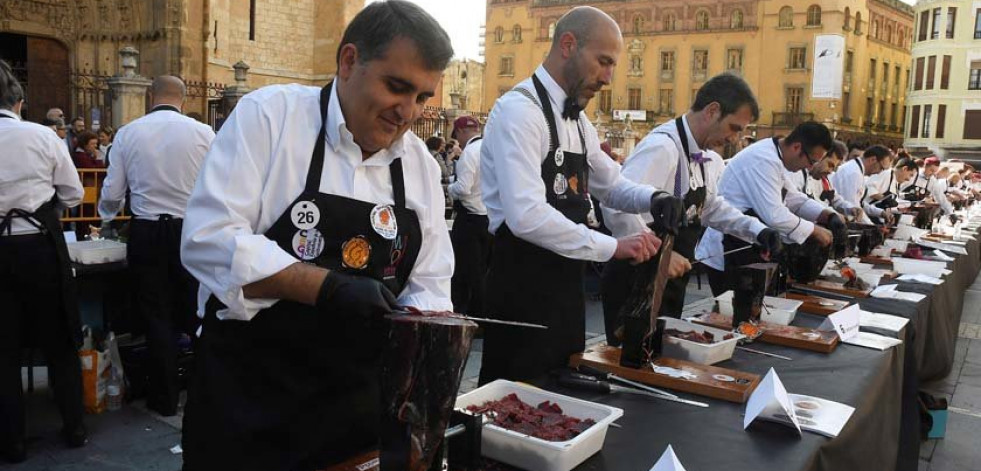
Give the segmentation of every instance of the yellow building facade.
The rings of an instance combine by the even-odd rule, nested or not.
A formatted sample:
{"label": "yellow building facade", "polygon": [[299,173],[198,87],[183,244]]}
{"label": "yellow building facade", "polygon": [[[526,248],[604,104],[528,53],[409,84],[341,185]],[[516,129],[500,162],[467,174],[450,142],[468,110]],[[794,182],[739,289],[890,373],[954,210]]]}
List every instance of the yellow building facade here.
{"label": "yellow building facade", "polygon": [[916,6],[916,26],[912,51],[913,78],[908,102],[907,145],[916,155],[935,154],[945,158],[977,158],[981,151],[981,6],[974,2],[951,0],[920,0]]}
{"label": "yellow building facade", "polygon": [[[592,101],[586,111],[602,135],[625,152],[651,128],[687,110],[701,84],[714,75],[729,71],[744,77],[756,93],[761,109],[760,119],[749,132],[758,138],[787,133],[798,122],[811,119],[827,123],[841,139],[897,144],[901,142],[913,20],[913,10],[901,2],[889,0],[786,0],[658,1],[584,2],[564,0],[491,0],[487,5],[485,52],[484,102],[489,110],[496,98],[532,73],[549,50],[556,20],[573,6],[592,5],[604,10],[619,23],[624,36],[624,47],[611,85]],[[811,99],[815,37],[827,34],[841,35],[846,40],[841,99]]]}

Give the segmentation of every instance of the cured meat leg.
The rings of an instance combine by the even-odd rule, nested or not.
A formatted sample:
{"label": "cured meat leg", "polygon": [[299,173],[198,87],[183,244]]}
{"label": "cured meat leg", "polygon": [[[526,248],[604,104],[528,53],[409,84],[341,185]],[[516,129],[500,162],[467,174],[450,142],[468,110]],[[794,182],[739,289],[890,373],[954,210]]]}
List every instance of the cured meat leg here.
{"label": "cured meat leg", "polygon": [[441,442],[455,401],[473,336],[477,328],[476,323],[456,318],[442,316],[438,313],[417,313],[390,317],[389,338],[383,350],[381,376],[382,423],[380,429],[380,471],[424,471],[428,469]]}

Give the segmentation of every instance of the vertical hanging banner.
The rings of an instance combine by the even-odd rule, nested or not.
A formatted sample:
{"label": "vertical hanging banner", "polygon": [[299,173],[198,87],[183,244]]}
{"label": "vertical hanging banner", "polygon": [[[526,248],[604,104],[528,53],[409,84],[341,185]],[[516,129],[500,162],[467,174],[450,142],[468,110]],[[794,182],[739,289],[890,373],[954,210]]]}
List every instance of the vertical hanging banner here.
{"label": "vertical hanging banner", "polygon": [[843,73],[845,40],[843,36],[835,34],[815,35],[815,42],[813,63],[812,86],[811,96],[815,99],[841,99],[842,95]]}

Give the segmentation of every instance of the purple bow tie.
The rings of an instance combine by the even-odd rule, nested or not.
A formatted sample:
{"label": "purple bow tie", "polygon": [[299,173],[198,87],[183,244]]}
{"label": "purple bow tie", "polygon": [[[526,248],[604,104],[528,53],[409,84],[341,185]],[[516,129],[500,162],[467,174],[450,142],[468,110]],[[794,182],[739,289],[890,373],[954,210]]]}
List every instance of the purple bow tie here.
{"label": "purple bow tie", "polygon": [[711,160],[709,156],[704,154],[703,152],[699,151],[700,152],[695,152],[691,154],[690,158],[693,162],[701,164],[707,162]]}

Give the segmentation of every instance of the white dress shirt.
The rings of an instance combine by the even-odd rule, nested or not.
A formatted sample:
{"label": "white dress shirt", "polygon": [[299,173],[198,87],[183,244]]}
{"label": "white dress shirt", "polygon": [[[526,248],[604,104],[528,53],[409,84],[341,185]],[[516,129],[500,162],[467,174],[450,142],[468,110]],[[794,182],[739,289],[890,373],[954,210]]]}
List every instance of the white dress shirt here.
{"label": "white dress shirt", "polygon": [[[493,234],[505,223],[515,236],[568,258],[595,261],[611,260],[617,246],[616,239],[571,221],[546,202],[546,188],[541,173],[541,167],[549,149],[549,131],[537,98],[532,79],[528,78],[517,85],[536,97],[536,103],[518,91],[506,93],[496,101],[484,130],[481,152],[481,186],[489,220],[489,229]],[[589,167],[589,193],[609,207],[634,213],[650,211],[650,199],[655,189],[648,186],[635,184],[620,175],[620,166],[601,150],[597,132],[583,112],[579,119],[586,145],[585,151]],[[549,94],[558,136],[558,149],[579,153],[583,152],[576,120],[564,120],[561,116],[566,93],[540,65],[535,73]]]}
{"label": "white dress shirt", "polygon": [[867,214],[874,216],[881,216],[885,210],[874,205],[877,201],[872,201],[870,197],[877,194],[884,195],[889,192],[898,196],[898,185],[892,168],[888,168],[880,172],[867,178],[866,185],[866,197],[862,202],[863,208]]}
{"label": "white dress shirt", "polygon": [[864,165],[861,158],[857,158],[840,165],[838,169],[830,178],[835,187],[841,194],[842,198],[850,204],[854,206],[863,208],[863,214],[859,222],[866,224],[873,223],[867,216],[880,216],[883,210],[868,204],[864,204],[866,193],[866,179]]}
{"label": "white dress shirt", "polygon": [[[712,227],[751,243],[755,241],[757,234],[767,227],[757,219],[746,216],[740,211],[732,207],[717,192],[718,181],[725,167],[722,157],[713,151],[700,149],[688,129],[687,116],[682,116],[686,129],[685,136],[691,153],[701,152],[712,160],[704,162],[705,182],[699,164],[690,162],[684,154],[675,120],[671,120],[652,130],[634,149],[625,161],[620,175],[632,181],[652,186],[675,195],[675,177],[680,165],[681,198],[690,190],[690,179],[694,178],[697,185],[704,185],[706,189],[706,199],[700,218],[703,227]],[[614,210],[603,205],[604,222],[615,238],[623,237],[649,230],[647,226],[653,219],[649,212],[632,214]]]}
{"label": "white dress shirt", "polygon": [[[241,291],[243,286],[272,276],[299,260],[264,235],[304,189],[312,152],[321,125],[320,88],[297,85],[277,85],[264,87],[243,97],[214,140],[189,201],[182,237],[182,259],[185,266],[201,283],[199,294],[199,316],[209,295],[213,294],[228,307],[218,313],[218,318],[250,320],[259,310],[272,306],[278,299],[246,299]],[[365,159],[347,127],[334,86],[328,108],[325,153],[320,192],[381,204],[394,204],[389,165],[397,158],[402,159],[407,207],[415,211],[423,234],[421,249],[405,289],[397,295],[399,303],[425,310],[451,310],[450,283],[454,261],[452,248],[444,219],[444,199],[438,166],[422,141],[410,131],[384,149]]]}
{"label": "white dress shirt", "polygon": [[183,219],[189,197],[206,154],[216,134],[209,126],[181,114],[174,109],[158,107],[152,112],[129,123],[120,129],[114,141],[111,161],[102,188],[99,206],[100,217],[105,221],[113,219],[121,208],[125,200],[127,187],[130,189],[130,209],[135,218],[155,220],[163,214]]}
{"label": "white dress shirt", "polygon": [[[832,208],[837,211],[847,212],[856,207],[844,200],[839,192],[835,191],[834,197],[830,205],[819,197],[825,190],[822,180],[815,179],[808,173],[806,180],[804,174],[800,171],[794,172],[786,171],[786,176],[791,185],[823,206]],[[830,178],[828,178],[828,183],[831,190],[836,190]]]}
{"label": "white dress shirt", "polygon": [[483,203],[480,185],[480,157],[482,140],[478,135],[468,141],[455,165],[456,173],[456,180],[448,186],[448,191],[453,200],[459,200],[467,211],[480,215],[487,215],[487,210]]}
{"label": "white dress shirt", "polygon": [[937,178],[932,176],[927,184],[930,194],[946,216],[954,213],[954,209],[946,194],[947,188],[947,179]]}
{"label": "white dress shirt", "polygon": [[[76,206],[81,202],[84,192],[76,169],[64,143],[50,128],[21,120],[17,114],[9,110],[0,109],[0,139],[0,213],[0,218],[12,209],[34,212],[56,195],[59,203],[59,209]],[[14,218],[11,223],[11,234],[27,234],[40,232],[35,226],[21,218]]]}
{"label": "white dress shirt", "polygon": [[[761,222],[779,232],[786,241],[801,244],[810,236],[814,228],[812,221],[816,221],[826,207],[802,193],[786,177],[786,168],[772,139],[763,139],[745,148],[729,161],[720,179],[718,186],[719,193],[732,206],[740,211],[754,210]],[[708,228],[696,250],[696,259],[704,259],[707,266],[720,271],[724,270],[723,235],[719,230]],[[787,189],[786,197],[781,199],[782,189]]]}

